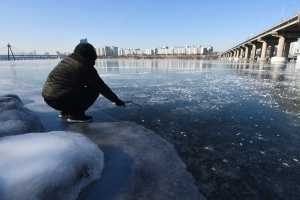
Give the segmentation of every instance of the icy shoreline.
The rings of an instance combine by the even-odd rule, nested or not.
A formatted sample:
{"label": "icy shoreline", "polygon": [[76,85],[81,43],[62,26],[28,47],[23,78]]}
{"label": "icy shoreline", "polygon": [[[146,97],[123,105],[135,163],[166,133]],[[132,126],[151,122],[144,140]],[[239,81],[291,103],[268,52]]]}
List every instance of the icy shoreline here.
{"label": "icy shoreline", "polygon": [[[63,131],[80,133],[86,136],[102,150],[104,154],[104,161],[105,165],[100,179],[95,181],[84,189],[79,195],[78,199],[139,199],[144,198],[149,199],[204,199],[194,184],[194,178],[186,170],[186,166],[180,158],[172,145],[153,132],[141,126],[128,122],[116,120],[99,111],[92,113],[95,118],[94,122],[90,123],[70,124],[64,120],[58,119],[57,111],[44,112],[37,112],[36,107],[36,103],[29,103],[26,107],[34,110],[40,118],[45,132],[61,130],[59,131]],[[44,107],[45,111],[49,110],[45,104],[38,106],[40,111]],[[43,135],[48,133],[39,133]],[[30,134],[24,134],[23,136]]]}

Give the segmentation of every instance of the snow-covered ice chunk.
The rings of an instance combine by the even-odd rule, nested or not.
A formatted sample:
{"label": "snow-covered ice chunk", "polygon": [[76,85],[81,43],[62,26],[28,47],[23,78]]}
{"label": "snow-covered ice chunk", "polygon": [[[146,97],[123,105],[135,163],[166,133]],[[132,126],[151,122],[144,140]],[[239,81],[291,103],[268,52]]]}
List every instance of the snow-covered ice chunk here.
{"label": "snow-covered ice chunk", "polygon": [[60,131],[55,131],[47,133],[32,133],[15,136],[8,136],[0,138],[0,199],[68,199],[72,200],[77,198],[79,192],[93,181],[100,178],[102,170],[104,166],[104,158],[103,153],[98,146],[85,136],[79,133]]}
{"label": "snow-covered ice chunk", "polygon": [[2,96],[0,98],[0,137],[12,135],[16,135],[33,132],[41,132],[42,130],[42,125],[39,117],[33,112],[27,108],[23,106],[23,104],[19,97],[17,95],[9,94],[8,95]]}

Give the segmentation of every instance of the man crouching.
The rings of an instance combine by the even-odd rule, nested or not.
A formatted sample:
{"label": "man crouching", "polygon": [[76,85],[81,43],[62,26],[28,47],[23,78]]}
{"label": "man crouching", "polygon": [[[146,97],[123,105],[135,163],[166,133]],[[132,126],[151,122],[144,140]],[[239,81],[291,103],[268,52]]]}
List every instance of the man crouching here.
{"label": "man crouching", "polygon": [[43,87],[42,94],[46,103],[52,108],[61,111],[58,117],[67,118],[68,122],[85,122],[92,121],[93,117],[85,115],[85,111],[94,103],[100,94],[101,94],[109,100],[116,103],[117,106],[125,106],[125,103],[121,100],[118,97],[104,82],[100,77],[94,67],[97,55],[93,46],[88,43],[79,43],[76,47],[73,53],[58,63],[56,67],[51,71]]}

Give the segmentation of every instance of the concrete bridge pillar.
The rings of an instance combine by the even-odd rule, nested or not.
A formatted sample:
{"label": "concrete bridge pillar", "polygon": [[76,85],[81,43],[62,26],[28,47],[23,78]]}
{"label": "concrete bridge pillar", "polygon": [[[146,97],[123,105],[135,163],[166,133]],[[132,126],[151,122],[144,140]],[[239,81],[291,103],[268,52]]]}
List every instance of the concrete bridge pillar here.
{"label": "concrete bridge pillar", "polygon": [[270,45],[269,58],[272,58],[274,54],[274,51],[275,47],[274,49],[275,45],[276,44],[272,43]]}
{"label": "concrete bridge pillar", "polygon": [[241,48],[240,49],[240,57],[238,58],[243,59],[243,50],[245,49]]}
{"label": "concrete bridge pillar", "polygon": [[281,36],[280,35],[277,49],[277,55],[276,56],[278,57],[282,57],[283,56],[283,52],[285,40],[285,37]]}
{"label": "concrete bridge pillar", "polygon": [[257,59],[261,61],[267,60],[266,59],[266,54],[267,46],[267,42],[262,40],[260,41],[262,41],[262,45],[260,58]]}
{"label": "concrete bridge pillar", "polygon": [[284,57],[287,58],[288,58],[290,47],[290,45],[292,41],[288,40],[286,40],[286,42],[284,50]]}
{"label": "concrete bridge pillar", "polygon": [[278,62],[285,62],[287,60],[286,57],[283,57],[283,53],[285,41],[285,37],[280,35],[278,36],[279,38],[277,49],[277,52],[276,57],[272,57],[271,59],[271,63]]}
{"label": "concrete bridge pillar", "polygon": [[237,49],[236,52],[235,60],[238,60],[239,58],[239,53],[240,49]]}
{"label": "concrete bridge pillar", "polygon": [[251,55],[251,51],[250,46],[247,46],[248,50],[247,57],[247,59],[249,59]]}
{"label": "concrete bridge pillar", "polygon": [[244,60],[248,60],[249,58],[249,51],[250,53],[249,48],[248,46],[245,46],[245,51]]}
{"label": "concrete bridge pillar", "polygon": [[256,45],[254,44],[253,43],[252,48],[251,60],[255,60],[256,50]]}

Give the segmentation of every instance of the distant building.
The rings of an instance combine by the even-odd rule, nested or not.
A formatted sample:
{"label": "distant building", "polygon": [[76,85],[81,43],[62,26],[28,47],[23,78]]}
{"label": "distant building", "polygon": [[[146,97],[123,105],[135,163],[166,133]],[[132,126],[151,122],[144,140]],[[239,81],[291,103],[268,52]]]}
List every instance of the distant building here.
{"label": "distant building", "polygon": [[112,46],[111,49],[111,55],[118,56],[118,47],[116,47]]}
{"label": "distant building", "polygon": [[185,55],[186,53],[186,48],[181,46],[182,47],[174,47],[174,51],[173,49],[175,55]]}
{"label": "distant building", "polygon": [[207,54],[214,52],[213,51],[213,47],[211,46],[207,46],[206,48]]}
{"label": "distant building", "polygon": [[96,48],[95,49],[95,50],[97,54],[97,56],[104,56],[105,54],[105,48],[103,47],[98,47]]}
{"label": "distant building", "polygon": [[34,55],[36,55],[36,51],[34,49],[33,54]]}
{"label": "distant building", "polygon": [[95,49],[97,56],[100,56],[100,48],[98,47],[96,48]]}
{"label": "distant building", "polygon": [[83,39],[82,40],[81,38],[80,43],[87,43],[87,38]]}
{"label": "distant building", "polygon": [[160,55],[166,55],[171,54],[168,46],[162,46],[164,47],[159,47],[155,49],[155,54]]}
{"label": "distant building", "polygon": [[200,55],[203,55],[205,51],[205,47],[201,45],[199,46],[198,47],[198,51]]}
{"label": "distant building", "polygon": [[152,55],[153,54],[153,50],[151,49],[147,49],[143,50],[143,53],[141,54],[148,55]]}
{"label": "distant building", "polygon": [[123,49],[123,55],[129,55],[134,54],[132,52],[134,51],[130,49]]}
{"label": "distant building", "polygon": [[186,49],[186,55],[198,55],[199,53],[199,48],[198,48],[195,46],[187,46]]}
{"label": "distant building", "polygon": [[204,55],[205,55],[209,54],[213,52],[213,47],[212,46],[208,46],[206,47],[202,47],[202,52],[199,54]]}
{"label": "distant building", "polygon": [[50,55],[49,52],[45,52],[44,55]]}
{"label": "distant building", "polygon": [[111,54],[111,47],[109,46],[104,46],[104,55],[106,56],[110,56]]}
{"label": "distant building", "polygon": [[290,44],[289,55],[293,55],[299,53],[299,42],[297,41],[295,42],[293,42]]}
{"label": "distant building", "polygon": [[119,56],[123,56],[124,54],[124,50],[121,48],[118,49],[118,54]]}

